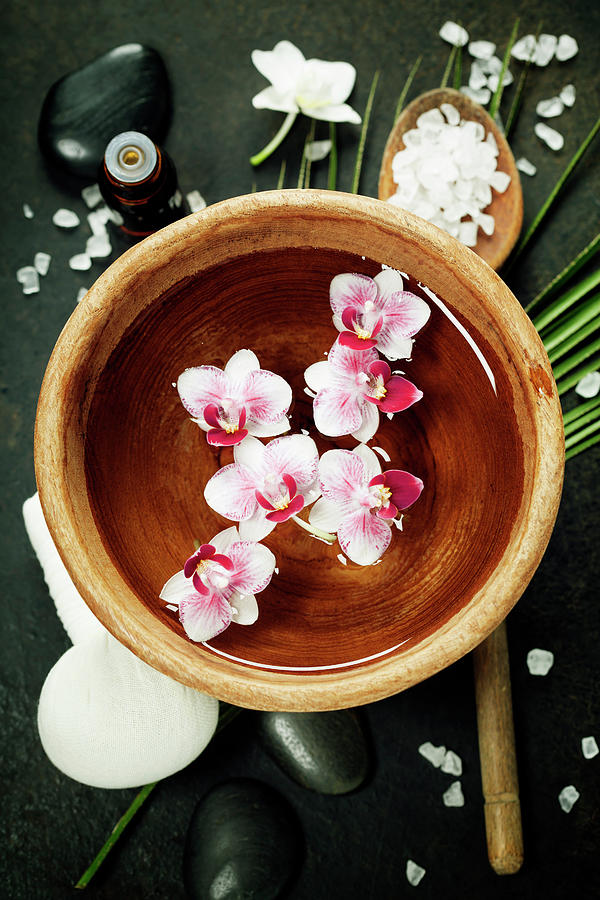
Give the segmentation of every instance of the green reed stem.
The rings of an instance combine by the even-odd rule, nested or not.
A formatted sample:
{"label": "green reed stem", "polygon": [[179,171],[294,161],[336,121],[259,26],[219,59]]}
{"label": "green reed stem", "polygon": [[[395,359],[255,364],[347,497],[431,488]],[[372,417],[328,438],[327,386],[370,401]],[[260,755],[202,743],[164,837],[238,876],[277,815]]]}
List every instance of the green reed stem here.
{"label": "green reed stem", "polygon": [[581,442],[574,442],[566,451],[565,456],[565,460],[569,460],[580,453],[592,447],[600,441],[600,432]]}
{"label": "green reed stem", "polygon": [[351,193],[358,193],[359,184],[365,144],[373,103],[375,93],[379,77],[379,69],[374,74],[365,109],[358,147],[352,184]]}
{"label": "green reed stem", "polygon": [[[526,61],[523,69],[520,75],[515,94],[508,114],[504,131],[507,139],[511,133],[516,121],[516,119],[521,107],[524,89],[532,61],[531,58]],[[539,23],[536,35],[536,40],[541,31],[542,23]]]}
{"label": "green reed stem", "polygon": [[250,158],[250,162],[253,166],[257,166],[267,158],[278,147],[290,130],[297,116],[297,112],[289,112],[279,130],[270,142],[259,152]]}
{"label": "green reed stem", "polygon": [[583,266],[600,250],[600,231],[585,248],[558,274],[523,308],[528,313],[543,300],[554,293],[568,281]]}
{"label": "green reed stem", "polygon": [[557,387],[559,395],[561,396],[577,385],[580,380],[586,375],[600,368],[600,355],[598,355],[588,362],[588,363],[566,377],[557,382]]}
{"label": "green reed stem", "polygon": [[585,402],[577,404],[577,405],[567,412],[563,413],[563,421],[565,426],[575,421],[583,416],[593,409],[596,409],[600,404],[600,395]]}
{"label": "green reed stem", "polygon": [[453,45],[450,52],[446,67],[443,74],[442,79],[440,86],[441,89],[446,88],[452,68],[453,67],[457,51],[457,47]]}
{"label": "green reed stem", "polygon": [[284,184],[286,168],[286,160],[284,159],[281,163],[279,175],[277,185],[278,190],[283,188]]}
{"label": "green reed stem", "polygon": [[600,418],[596,420],[596,421],[577,432],[578,433],[573,434],[566,438],[565,443],[565,450],[566,450],[600,430]]}
{"label": "green reed stem", "polygon": [[311,122],[305,143],[303,154],[306,159],[305,174],[303,188],[309,188],[310,184],[311,160],[307,155],[307,151],[308,145],[314,141],[316,126],[316,120],[312,119]]}
{"label": "green reed stem", "polygon": [[595,317],[565,340],[562,340],[554,350],[548,353],[549,360],[553,366],[556,361],[586,339],[597,330],[600,330],[600,317]]}
{"label": "green reed stem", "polygon": [[561,363],[553,368],[554,378],[558,380],[563,377],[590,357],[595,353],[600,350],[600,338],[595,341],[585,346],[576,353],[571,355]]}
{"label": "green reed stem", "polygon": [[575,420],[565,424],[564,428],[565,436],[566,437],[570,436],[592,423],[598,420],[600,416],[600,410],[596,407],[588,412],[587,414],[581,416]]}
{"label": "green reed stem", "polygon": [[532,320],[535,328],[539,333],[545,329],[560,316],[568,310],[581,298],[587,294],[600,283],[600,268],[590,273],[553,302],[547,309]]}
{"label": "green reed stem", "polygon": [[413,65],[407,77],[397,102],[396,108],[394,114],[394,125],[396,122],[404,106],[405,101],[413,80],[420,65],[422,60],[422,56],[419,56]]}
{"label": "green reed stem", "polygon": [[519,22],[519,18],[517,18],[514,24],[505,53],[503,59],[501,71],[499,77],[498,84],[491,101],[489,110],[489,114],[494,120],[499,108],[504,88],[503,79],[509,63],[511,51],[515,41],[518,32]]}
{"label": "green reed stem", "polygon": [[329,157],[328,178],[328,190],[335,190],[337,182],[338,157],[337,150],[336,128],[334,122],[329,122],[329,134],[331,142],[331,148]]}

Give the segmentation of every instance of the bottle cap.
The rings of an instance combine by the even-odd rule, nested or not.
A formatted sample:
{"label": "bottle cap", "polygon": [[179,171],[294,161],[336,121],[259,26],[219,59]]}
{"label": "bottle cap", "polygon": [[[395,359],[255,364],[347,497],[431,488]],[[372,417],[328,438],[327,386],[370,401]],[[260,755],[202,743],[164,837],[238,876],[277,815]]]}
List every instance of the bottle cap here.
{"label": "bottle cap", "polygon": [[107,170],[112,177],[123,183],[134,183],[142,181],[153,173],[158,158],[156,148],[152,140],[142,133],[131,131],[120,133],[111,140],[106,148],[104,158]]}

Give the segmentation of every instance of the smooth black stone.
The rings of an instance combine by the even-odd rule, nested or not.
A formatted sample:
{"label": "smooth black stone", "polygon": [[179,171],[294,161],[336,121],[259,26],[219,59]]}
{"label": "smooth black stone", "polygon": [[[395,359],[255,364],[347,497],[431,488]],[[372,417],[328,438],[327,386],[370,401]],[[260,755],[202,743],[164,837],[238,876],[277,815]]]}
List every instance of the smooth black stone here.
{"label": "smooth black stone", "polygon": [[50,164],[69,174],[94,182],[108,142],[118,133],[131,130],[140,131],[160,143],[166,134],[171,116],[171,94],[168,76],[163,61],[157,51],[136,42],[117,47],[98,57],[88,64],[64,76],[51,87],[44,100],[38,126],[38,140],[42,153]]}
{"label": "smooth black stone", "polygon": [[329,712],[300,713],[280,712],[265,712],[259,714],[259,732],[262,744],[269,754],[290,777],[304,787],[323,794],[345,794],[359,787],[366,778],[369,768],[369,753],[366,740],[357,715],[349,709]]}
{"label": "smooth black stone", "polygon": [[304,842],[296,815],[286,800],[270,786],[252,779],[234,779],[214,787],[196,806],[188,830],[184,855],[184,879],[186,890],[193,900],[273,900],[280,897],[298,873],[303,854]]}

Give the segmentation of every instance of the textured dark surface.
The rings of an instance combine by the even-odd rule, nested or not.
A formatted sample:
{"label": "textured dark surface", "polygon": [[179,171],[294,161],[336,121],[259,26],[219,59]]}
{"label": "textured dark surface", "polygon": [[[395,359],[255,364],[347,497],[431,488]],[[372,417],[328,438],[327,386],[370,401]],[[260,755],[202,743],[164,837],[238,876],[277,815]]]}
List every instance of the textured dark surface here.
{"label": "textured dark surface", "polygon": [[[72,887],[133,797],[134,791],[99,791],[71,782],[52,767],[41,750],[35,724],[36,703],[46,673],[68,646],[22,525],[21,504],[35,489],[32,448],[35,407],[42,375],[56,337],[75,304],[77,291],[100,274],[100,262],[88,273],[72,273],[66,261],[84,246],[87,229],[59,233],[50,220],[60,205],[85,213],[82,201],[50,180],[37,146],[36,128],[43,98],[54,81],[117,45],[135,40],[156,48],[166,62],[173,88],[174,116],[166,147],[174,159],[183,192],[198,188],[209,202],[276,184],[281,159],[288,159],[287,186],[294,186],[307,122],[299,119],[283,147],[256,172],[247,161],[278,129],[282,114],[252,109],[250,98],[267,84],[249,62],[252,48],[271,49],[279,39],[290,38],[310,57],[350,60],[359,70],[351,104],[363,111],[374,69],[381,70],[361,182],[362,192],[375,195],[379,163],[399,91],[416,56],[424,54],[412,95],[438,85],[449,50],[436,35],[446,17],[460,18],[477,38],[491,38],[503,46],[518,11],[522,30],[574,34],[581,48],[575,60],[532,72],[512,145],[516,156],[525,155],[538,165],[538,175],[523,179],[526,227],[598,114],[597,46],[600,35],[600,9],[585,1],[519,4],[514,0],[489,5],[463,0],[450,9],[440,2],[342,2],[161,4],[153,0],[100,4],[10,3],[5,5],[2,35],[2,220],[1,491],[4,572],[1,685],[3,763],[1,776],[2,820],[0,875],[3,895],[18,900],[59,900],[72,894]],[[526,860],[519,875],[499,879],[487,864],[470,658],[409,691],[364,709],[376,756],[373,775],[360,790],[341,797],[319,796],[293,783],[260,748],[251,712],[224,731],[195,764],[158,787],[88,890],[90,898],[184,898],[181,855],[194,805],[210,787],[231,776],[257,776],[282,792],[303,822],[307,854],[291,896],[296,900],[325,900],[333,897],[384,900],[417,894],[423,898],[535,898],[592,897],[599,892],[599,758],[587,761],[581,755],[580,738],[594,733],[599,740],[598,503],[599,447],[567,463],[563,501],[546,557],[508,622]],[[600,202],[598,138],[557,204],[548,223],[510,278],[512,288],[524,304],[598,231]],[[565,135],[565,150],[553,155],[533,135],[535,105],[570,81],[576,84],[578,100],[555,124]],[[452,780],[418,756],[417,747],[427,739],[455,750],[463,758],[465,808],[445,809],[440,798]],[[39,294],[23,297],[14,273],[41,249],[54,255]],[[355,126],[340,126],[340,188],[349,189],[358,133]],[[533,646],[554,651],[556,664],[546,678],[529,676],[524,659]],[[566,784],[574,784],[582,795],[570,814],[561,811],[556,796]],[[417,889],[406,883],[405,866],[410,857],[428,871]],[[324,165],[314,167],[314,185],[325,186]],[[36,218],[23,218],[22,202],[30,203]]]}

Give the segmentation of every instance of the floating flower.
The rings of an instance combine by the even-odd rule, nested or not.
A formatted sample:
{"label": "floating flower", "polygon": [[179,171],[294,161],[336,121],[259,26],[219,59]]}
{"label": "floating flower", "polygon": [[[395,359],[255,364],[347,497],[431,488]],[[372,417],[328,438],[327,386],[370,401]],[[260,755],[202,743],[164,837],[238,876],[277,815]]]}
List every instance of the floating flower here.
{"label": "floating flower", "polygon": [[279,522],[283,522],[294,516],[307,504],[313,502],[320,493],[317,486],[318,452],[314,441],[308,436],[296,434],[274,439],[264,446],[257,438],[248,437],[234,448],[234,463],[221,468],[208,482],[204,491],[205,500],[217,513],[240,523],[239,528],[240,538],[248,540],[261,540],[272,531]]}
{"label": "floating flower", "polygon": [[269,371],[261,369],[258,359],[252,351],[243,349],[234,354],[223,369],[206,365],[186,369],[179,377],[177,387],[182,403],[200,427],[207,432],[207,439],[210,444],[222,446],[239,444],[248,434],[263,437],[268,437],[280,434],[290,428],[286,414],[291,403],[292,395],[291,388],[283,378]]}
{"label": "floating flower", "polygon": [[217,534],[209,544],[204,544],[187,559],[183,569],[168,580],[160,593],[160,598],[167,603],[178,606],[180,620],[188,637],[195,642],[207,641],[224,631],[233,622],[243,625],[253,624],[258,616],[258,606],[254,595],[267,587],[272,577],[276,563],[273,553],[267,548],[255,542],[240,540],[237,529],[233,527]]}
{"label": "floating flower", "polygon": [[272,51],[254,50],[251,55],[252,61],[260,73],[272,83],[251,100],[255,108],[264,108],[288,113],[287,117],[276,136],[262,152],[251,158],[252,165],[260,164],[279,145],[289,130],[299,111],[314,119],[335,122],[347,122],[359,124],[361,119],[357,112],[345,102],[353,88],[357,70],[350,64],[342,61],[330,62],[317,59],[306,60],[301,51],[292,43],[284,40],[277,43]]}
{"label": "floating flower", "polygon": [[360,565],[370,565],[376,562],[387,548],[391,539],[391,524],[400,510],[406,509],[418,499],[423,488],[421,479],[405,471],[392,469],[383,472],[375,453],[363,443],[352,451],[337,449],[327,451],[322,455],[319,465],[319,483],[323,495],[312,507],[309,517],[310,524],[328,531],[336,532],[341,549],[348,558]]}
{"label": "floating flower", "polygon": [[350,434],[361,442],[366,442],[374,436],[379,424],[379,408],[385,413],[393,413],[406,409],[421,398],[423,394],[414,384],[404,377],[392,374],[389,365],[380,359],[374,347],[359,351],[343,345],[338,339],[329,352],[327,359],[313,364],[305,372],[306,383],[316,394],[313,405],[313,414],[316,427],[322,434],[333,437]]}
{"label": "floating flower", "polygon": [[334,277],[330,286],[330,301],[333,312],[333,323],[341,333],[339,339],[342,344],[356,350],[364,350],[375,347],[390,360],[410,358],[413,343],[412,338],[426,323],[430,315],[430,309],[426,302],[416,295],[404,289],[401,274],[393,269],[385,269],[373,278],[360,274],[344,273]]}

